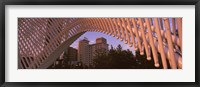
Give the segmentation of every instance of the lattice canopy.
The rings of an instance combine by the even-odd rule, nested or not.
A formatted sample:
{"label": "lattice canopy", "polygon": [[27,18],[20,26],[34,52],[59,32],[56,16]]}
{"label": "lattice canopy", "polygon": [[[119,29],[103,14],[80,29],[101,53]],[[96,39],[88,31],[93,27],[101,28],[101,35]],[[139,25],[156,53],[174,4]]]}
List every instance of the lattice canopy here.
{"label": "lattice canopy", "polygon": [[151,60],[151,52],[152,50],[155,67],[159,67],[160,66],[158,58],[158,53],[160,53],[161,57],[162,64],[164,69],[167,69],[167,61],[169,62],[172,69],[182,68],[182,18],[18,18],[18,40],[19,68],[23,69],[38,68],[45,68],[49,67],[68,46],[84,33],[88,31],[97,32],[101,32],[112,36],[122,41],[134,49],[140,51],[141,56],[145,52],[147,56],[147,60]]}

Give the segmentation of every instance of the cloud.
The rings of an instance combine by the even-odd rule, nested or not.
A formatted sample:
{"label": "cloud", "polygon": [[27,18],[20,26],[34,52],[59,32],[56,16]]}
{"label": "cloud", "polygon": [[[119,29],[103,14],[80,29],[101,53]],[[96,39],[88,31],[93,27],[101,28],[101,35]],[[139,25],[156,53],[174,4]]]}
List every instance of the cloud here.
{"label": "cloud", "polygon": [[91,39],[90,44],[92,44],[96,43],[96,42],[92,40]]}

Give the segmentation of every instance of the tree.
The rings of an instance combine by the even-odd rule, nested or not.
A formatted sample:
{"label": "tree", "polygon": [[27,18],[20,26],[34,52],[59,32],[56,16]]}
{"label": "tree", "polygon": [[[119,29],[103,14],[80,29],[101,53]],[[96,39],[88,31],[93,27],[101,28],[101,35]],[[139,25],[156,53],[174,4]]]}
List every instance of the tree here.
{"label": "tree", "polygon": [[150,52],[151,56],[151,60],[147,60],[146,57],[147,59],[146,53],[144,50],[144,55],[140,55],[140,53],[138,49],[136,52],[136,56],[135,56],[137,64],[136,64],[138,69],[162,69],[163,68],[162,63],[161,56],[158,52],[158,59],[160,66],[159,67],[155,67],[154,64],[154,60],[152,51],[150,49],[151,54]]}
{"label": "tree", "polygon": [[108,69],[125,69],[134,68],[134,61],[132,52],[129,50],[122,50],[121,44],[120,46],[119,44],[115,50],[112,46],[111,49],[107,52],[96,52],[94,62],[95,68]]}
{"label": "tree", "polygon": [[95,64],[95,68],[108,68],[109,65],[108,64],[109,62],[107,54],[105,50],[96,50],[95,55],[95,59],[93,61],[94,66]]}
{"label": "tree", "polygon": [[107,52],[97,51],[95,55],[94,63],[95,67],[93,68],[102,69],[159,69],[163,68],[162,66],[161,57],[159,53],[158,54],[158,58],[160,66],[159,68],[158,66],[158,68],[154,66],[154,63],[152,51],[151,52],[151,58],[152,58],[151,60],[147,60],[146,52],[144,52],[144,55],[140,55],[140,52],[137,50],[134,56],[130,50],[122,50],[122,46],[120,45],[118,45],[117,48],[113,48],[111,45],[111,49]]}

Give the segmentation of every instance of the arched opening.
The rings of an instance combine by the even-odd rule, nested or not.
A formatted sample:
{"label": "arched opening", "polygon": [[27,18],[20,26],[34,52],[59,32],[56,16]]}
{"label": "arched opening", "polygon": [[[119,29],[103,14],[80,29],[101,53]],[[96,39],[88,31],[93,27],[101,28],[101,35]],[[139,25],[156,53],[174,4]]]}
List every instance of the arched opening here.
{"label": "arched opening", "polygon": [[[99,49],[105,49],[109,51],[112,48],[117,48],[119,45],[123,48],[121,49],[125,51],[129,50],[132,54],[135,54],[135,52],[134,48],[129,46],[129,45],[117,39],[112,36],[99,32],[90,32],[90,31],[85,33],[72,43],[67,50],[69,50],[64,52],[63,52],[59,60],[58,58],[57,63],[55,62],[53,63],[55,64],[50,67],[53,68],[77,68],[73,66],[78,66],[79,64],[77,63],[83,62],[83,59],[88,59],[86,60],[90,62],[88,62],[84,61],[84,65],[88,65],[87,66],[87,68],[95,68],[93,67],[88,67],[89,66],[94,66],[93,61],[94,63],[94,57],[91,57],[96,55],[92,55],[96,53],[95,50],[97,51]],[[88,44],[87,41],[86,41],[88,48],[84,50],[83,48],[80,48],[86,45],[84,44],[86,43],[80,44],[81,40],[83,42],[84,39],[86,39],[88,40]],[[82,61],[79,57],[82,56],[86,57],[90,57],[91,58],[82,58]],[[80,54],[80,52],[84,52],[86,51],[91,51],[89,52]],[[63,65],[67,65],[65,66],[61,66]],[[64,59],[67,58],[68,56],[68,59]],[[62,60],[63,62],[59,61]],[[76,58],[74,58],[75,56]],[[65,64],[64,63],[65,60]],[[67,63],[69,64],[66,64]]]}
{"label": "arched opening", "polygon": [[[146,53],[143,55],[140,54],[139,50],[135,50],[134,47],[124,43],[124,42],[117,39],[112,36],[99,32],[90,32],[90,31],[85,33],[78,38],[71,44],[67,50],[63,52],[60,56],[49,68],[52,69],[159,69],[163,68],[162,63],[163,62],[159,62],[159,64],[162,66],[156,67],[154,65],[154,60],[146,60]],[[103,47],[98,45],[100,44],[96,41],[98,38],[102,38],[106,40],[105,44],[101,44],[99,45],[104,45],[108,44],[108,49],[107,47],[108,52],[115,51],[120,48],[118,47],[119,45],[122,49],[121,48],[121,53],[113,53],[109,55],[105,56],[107,58],[103,58],[97,57],[94,55],[91,54],[97,54],[97,53],[93,51],[88,51],[93,47],[93,49],[98,49],[94,47],[101,47],[99,48],[103,49]],[[122,54],[120,54],[124,52],[125,52],[129,53],[127,57]],[[159,61],[161,61],[161,57],[159,53],[158,54]],[[81,46],[79,42],[83,41],[86,40]],[[86,48],[82,49],[83,46],[88,46],[88,48]],[[79,57],[80,55],[83,56],[82,59],[82,61]],[[94,62],[98,62],[100,64],[94,64]],[[80,50],[83,52],[82,54],[79,52]],[[115,55],[118,55],[118,57],[115,57]],[[117,61],[119,60],[125,60],[123,61]],[[98,58],[98,60],[96,59],[94,58]],[[168,66],[170,67],[169,63]],[[93,56],[95,57],[90,57]],[[113,61],[108,61],[111,60]]]}

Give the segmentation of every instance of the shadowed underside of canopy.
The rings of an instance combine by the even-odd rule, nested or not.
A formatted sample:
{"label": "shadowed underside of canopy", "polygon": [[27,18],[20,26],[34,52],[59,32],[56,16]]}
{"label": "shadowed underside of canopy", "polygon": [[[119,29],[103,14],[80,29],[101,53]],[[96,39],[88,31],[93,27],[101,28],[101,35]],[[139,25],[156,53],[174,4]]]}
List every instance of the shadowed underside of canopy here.
{"label": "shadowed underside of canopy", "polygon": [[134,49],[140,51],[141,56],[145,52],[147,56],[147,60],[151,60],[151,50],[153,56],[155,67],[159,67],[158,53],[160,53],[161,57],[162,64],[164,69],[168,69],[167,64],[168,61],[172,69],[182,68],[182,18],[18,18],[18,52],[19,56],[18,63],[18,67],[21,69],[32,69],[41,68],[43,69],[48,67],[59,57],[62,52],[66,50],[69,45],[71,44],[79,37],[84,33],[88,31],[97,32],[101,32],[112,36],[122,41]]}

